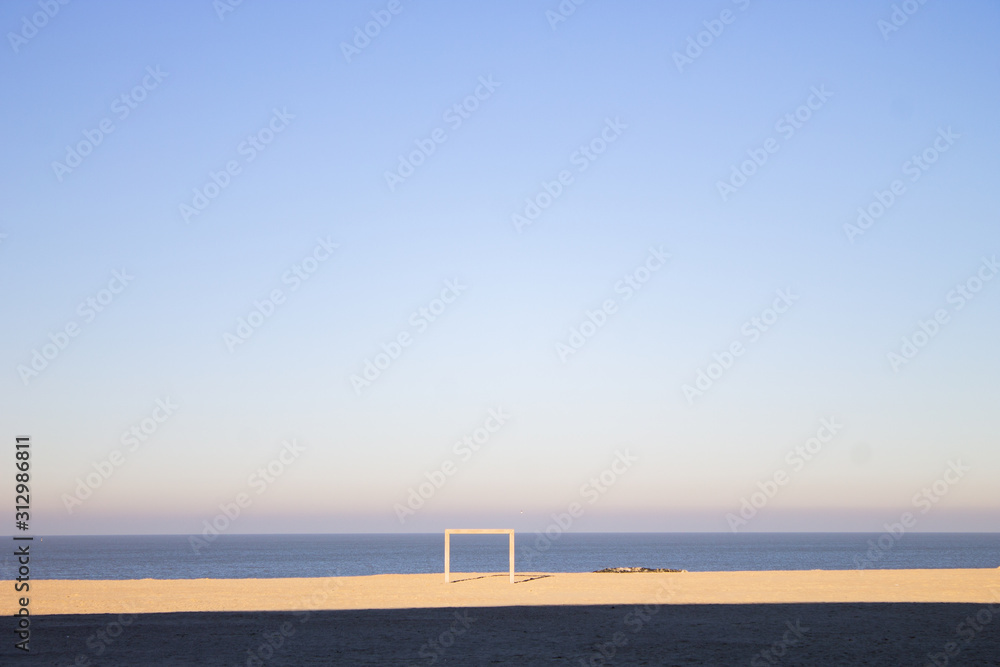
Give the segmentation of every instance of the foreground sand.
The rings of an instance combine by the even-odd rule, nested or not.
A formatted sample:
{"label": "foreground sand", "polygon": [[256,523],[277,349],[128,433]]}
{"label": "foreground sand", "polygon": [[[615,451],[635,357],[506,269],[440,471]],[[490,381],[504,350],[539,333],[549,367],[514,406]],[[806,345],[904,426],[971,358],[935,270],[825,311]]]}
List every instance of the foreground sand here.
{"label": "foreground sand", "polygon": [[[594,667],[615,665],[730,666],[773,667],[843,665],[926,666],[997,665],[1000,660],[1000,605],[945,603],[816,603],[812,604],[777,604],[620,606],[606,605],[354,610],[298,612],[188,612],[132,615],[48,615],[35,619],[31,655],[19,655],[9,641],[0,642],[0,664],[94,667],[265,666],[346,665],[464,667],[487,665]],[[969,619],[980,617],[979,629],[970,626]]]}
{"label": "foreground sand", "polygon": [[[928,602],[1000,603],[1000,569],[931,569],[921,570],[703,572],[603,574],[590,573],[518,574],[515,583],[510,585],[507,575],[453,574],[453,582],[445,585],[442,574],[386,575],[351,577],[275,579],[103,580],[39,580],[31,582],[30,603],[32,615],[217,611],[268,611],[393,609],[562,605],[715,604],[869,602]],[[0,615],[16,613],[14,596],[0,596]],[[11,581],[2,585],[11,591]]]}
{"label": "foreground sand", "polygon": [[[512,585],[506,575],[456,575],[457,582],[445,585],[442,574],[298,579],[80,581],[31,581],[32,641],[30,660],[9,642],[0,643],[0,664],[65,665],[113,667],[200,665],[261,667],[317,665],[584,665],[827,665],[1000,665],[1000,570],[943,570],[737,572],[594,574],[520,574]],[[13,596],[0,596],[0,613],[11,614]]]}

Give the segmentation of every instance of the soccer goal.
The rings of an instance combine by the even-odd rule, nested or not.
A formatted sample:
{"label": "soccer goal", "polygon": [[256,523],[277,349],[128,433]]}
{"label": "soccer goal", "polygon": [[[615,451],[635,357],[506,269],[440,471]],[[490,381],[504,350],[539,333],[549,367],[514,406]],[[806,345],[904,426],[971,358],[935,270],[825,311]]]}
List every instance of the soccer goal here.
{"label": "soccer goal", "polygon": [[510,583],[514,583],[515,569],[515,538],[513,529],[446,529],[444,543],[444,571],[445,583],[450,583],[450,538],[452,534],[509,534],[509,569]]}

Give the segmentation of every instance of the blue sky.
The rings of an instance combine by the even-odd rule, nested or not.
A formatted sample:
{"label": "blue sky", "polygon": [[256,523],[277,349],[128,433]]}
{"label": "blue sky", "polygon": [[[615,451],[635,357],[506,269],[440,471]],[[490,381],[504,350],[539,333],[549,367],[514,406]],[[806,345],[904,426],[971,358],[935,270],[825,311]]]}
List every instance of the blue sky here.
{"label": "blue sky", "polygon": [[[495,525],[536,532],[580,502],[572,531],[880,530],[908,510],[919,518],[915,530],[995,530],[1000,301],[996,177],[1000,7],[988,2],[905,4],[912,13],[894,15],[893,3],[585,2],[558,22],[559,3],[245,2],[226,12],[206,1],[49,4],[17,0],[0,6],[3,133],[0,248],[3,434],[33,436],[33,528],[41,534],[198,533],[243,494],[248,500],[228,532],[394,532]],[[478,450],[454,444],[490,426]],[[859,207],[877,213],[867,229],[856,228]],[[825,443],[817,438],[825,419],[839,425]],[[122,434],[147,427],[133,452]]]}

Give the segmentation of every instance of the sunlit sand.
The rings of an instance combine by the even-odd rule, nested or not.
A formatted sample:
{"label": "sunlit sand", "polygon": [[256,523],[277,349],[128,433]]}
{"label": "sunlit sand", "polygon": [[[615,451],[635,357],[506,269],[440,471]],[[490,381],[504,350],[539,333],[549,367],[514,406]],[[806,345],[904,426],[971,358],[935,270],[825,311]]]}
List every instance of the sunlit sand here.
{"label": "sunlit sand", "polygon": [[[142,613],[192,611],[245,611],[338,610],[559,605],[716,604],[869,602],[939,602],[1000,603],[1000,569],[931,569],[923,570],[699,572],[603,574],[591,573],[518,573],[512,585],[506,573],[475,574],[452,573],[453,583],[444,583],[442,574],[396,574],[350,577],[272,579],[102,580],[32,580],[30,593],[32,614]],[[15,614],[15,599],[9,595],[0,599],[0,614]]]}

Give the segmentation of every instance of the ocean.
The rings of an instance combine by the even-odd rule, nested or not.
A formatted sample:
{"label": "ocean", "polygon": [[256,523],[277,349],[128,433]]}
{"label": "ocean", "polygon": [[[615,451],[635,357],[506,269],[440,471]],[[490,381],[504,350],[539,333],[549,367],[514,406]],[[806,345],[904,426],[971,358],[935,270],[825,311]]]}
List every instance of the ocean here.
{"label": "ocean", "polygon": [[[516,535],[516,567],[517,571],[556,572],[587,572],[609,567],[677,568],[689,571],[895,569],[924,568],[995,568],[1000,566],[1000,533],[911,533],[896,537],[883,533],[561,533],[550,537],[528,533]],[[186,535],[129,536],[50,536],[31,542],[31,577],[37,579],[142,579],[323,577],[400,573],[443,573],[443,532],[432,534],[219,535],[215,540],[194,545]],[[508,535],[456,535],[451,540],[451,568],[453,572],[505,572],[508,568]],[[16,576],[16,562],[11,548],[2,560],[1,579],[10,580]]]}

